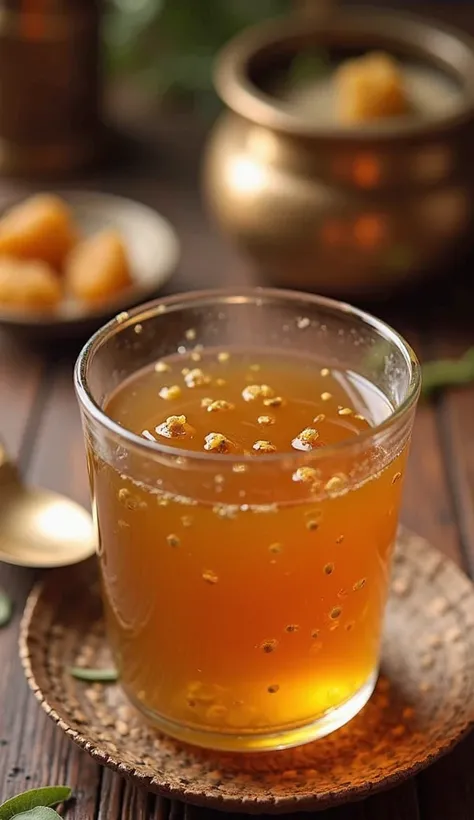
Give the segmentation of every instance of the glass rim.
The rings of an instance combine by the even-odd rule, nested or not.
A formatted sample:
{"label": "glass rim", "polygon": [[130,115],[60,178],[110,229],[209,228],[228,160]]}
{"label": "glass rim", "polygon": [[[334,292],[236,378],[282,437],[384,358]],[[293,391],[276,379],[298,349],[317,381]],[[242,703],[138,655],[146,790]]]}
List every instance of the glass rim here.
{"label": "glass rim", "polygon": [[152,442],[114,421],[100,406],[93,397],[88,384],[88,366],[95,354],[105,341],[125,328],[169,311],[189,308],[196,305],[256,302],[265,298],[292,303],[304,302],[338,312],[347,316],[352,316],[378,332],[385,339],[395,345],[405,358],[411,379],[403,401],[379,424],[341,441],[307,453],[292,451],[266,454],[261,465],[286,461],[302,462],[309,459],[319,461],[357,448],[389,429],[415,405],[421,389],[421,367],[415,352],[402,335],[385,322],[364,311],[343,301],[300,291],[273,288],[244,286],[240,287],[188,291],[150,301],[118,314],[94,333],[81,349],[74,367],[74,384],[78,400],[82,410],[102,426],[134,448],[151,457],[160,455],[178,457],[195,463],[218,464],[255,463],[255,457],[251,455],[203,453],[170,446],[157,441]]}

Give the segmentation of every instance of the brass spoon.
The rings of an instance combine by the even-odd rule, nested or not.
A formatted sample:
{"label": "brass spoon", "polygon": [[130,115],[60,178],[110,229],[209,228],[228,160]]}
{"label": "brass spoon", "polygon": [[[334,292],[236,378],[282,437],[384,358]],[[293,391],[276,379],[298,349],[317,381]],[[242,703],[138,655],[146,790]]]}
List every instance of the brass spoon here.
{"label": "brass spoon", "polygon": [[40,568],[66,566],[79,562],[91,556],[95,550],[96,542],[91,514],[76,503],[65,497],[47,490],[26,487],[22,482],[15,466],[10,462],[0,441],[0,560],[14,565]]}

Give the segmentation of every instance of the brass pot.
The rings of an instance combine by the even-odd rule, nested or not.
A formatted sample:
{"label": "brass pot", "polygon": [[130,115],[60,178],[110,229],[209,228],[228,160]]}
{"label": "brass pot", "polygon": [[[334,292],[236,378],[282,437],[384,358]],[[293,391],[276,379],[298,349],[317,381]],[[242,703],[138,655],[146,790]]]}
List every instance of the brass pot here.
{"label": "brass pot", "polygon": [[[430,273],[467,239],[473,227],[474,168],[472,145],[474,133],[474,41],[440,25],[400,12],[359,9],[339,13],[323,22],[297,16],[246,30],[225,47],[218,60],[214,83],[228,109],[214,127],[207,149],[204,168],[204,190],[209,208],[219,225],[250,254],[272,283],[340,295],[385,294],[409,279]],[[459,100],[448,114],[428,119],[414,117],[387,121],[378,126],[346,127],[309,122],[271,94],[272,82],[286,71],[294,55],[316,46],[353,51],[381,50],[424,63],[451,76],[459,85]]]}

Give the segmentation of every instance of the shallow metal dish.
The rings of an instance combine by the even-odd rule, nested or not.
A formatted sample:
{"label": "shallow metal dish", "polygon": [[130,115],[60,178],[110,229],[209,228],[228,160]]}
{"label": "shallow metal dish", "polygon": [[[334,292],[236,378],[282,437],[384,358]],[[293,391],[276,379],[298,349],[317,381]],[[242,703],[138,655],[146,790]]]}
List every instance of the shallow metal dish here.
{"label": "shallow metal dish", "polygon": [[151,208],[138,202],[110,194],[85,191],[62,191],[58,194],[69,206],[81,233],[85,237],[110,227],[119,231],[123,238],[129,255],[134,284],[115,297],[96,307],[90,307],[76,300],[65,298],[55,312],[47,313],[6,309],[0,305],[0,326],[30,336],[49,338],[72,338],[90,333],[115,314],[153,297],[171,276],[178,263],[180,251],[178,238],[171,224],[162,216]]}

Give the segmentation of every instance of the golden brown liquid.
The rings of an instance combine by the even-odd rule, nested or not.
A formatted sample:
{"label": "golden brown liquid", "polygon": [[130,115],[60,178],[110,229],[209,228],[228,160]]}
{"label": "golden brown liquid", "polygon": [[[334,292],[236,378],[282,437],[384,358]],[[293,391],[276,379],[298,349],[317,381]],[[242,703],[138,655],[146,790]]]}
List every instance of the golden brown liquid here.
{"label": "golden brown liquid", "polygon": [[[281,470],[277,460],[263,480],[258,467],[274,456],[253,448],[256,441],[270,442],[279,454],[301,454],[298,434],[307,427],[318,432],[312,452],[365,432],[392,412],[385,398],[370,384],[340,371],[328,372],[308,359],[241,352],[219,362],[217,354],[206,354],[198,364],[182,356],[168,360],[166,372],[146,369],[121,386],[109,400],[106,413],[130,430],[176,449],[177,456],[185,449],[206,457],[205,437],[216,431],[227,438],[232,455],[241,454],[242,462],[229,466],[227,453],[215,455],[216,464],[200,475],[184,461],[175,472],[170,493],[168,480],[143,483],[91,455],[91,471],[100,535],[100,555],[109,625],[123,684],[131,697],[151,714],[169,722],[169,731],[184,736],[178,727],[192,727],[195,742],[206,744],[206,732],[237,734],[232,748],[259,748],[258,735],[288,731],[311,723],[353,698],[376,673],[391,551],[395,537],[405,452],[394,453],[369,480],[356,484],[346,474],[320,478],[319,473]],[[278,406],[266,406],[261,395],[246,402],[241,393],[249,384],[269,386]],[[166,438],[155,431],[172,415],[187,417],[180,436]],[[203,399],[225,400],[233,406],[212,411]],[[180,386],[175,399],[159,397],[163,387]],[[198,384],[185,370],[199,367],[206,383]],[[360,458],[368,458],[369,442]]]}

